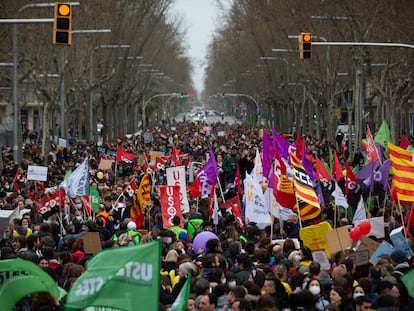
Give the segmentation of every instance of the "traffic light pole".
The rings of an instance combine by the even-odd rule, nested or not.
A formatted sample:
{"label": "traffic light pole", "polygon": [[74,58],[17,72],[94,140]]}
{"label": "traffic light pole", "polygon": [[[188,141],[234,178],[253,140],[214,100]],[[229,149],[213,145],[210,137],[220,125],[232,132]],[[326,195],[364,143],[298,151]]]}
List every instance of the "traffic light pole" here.
{"label": "traffic light pole", "polygon": [[368,46],[389,47],[397,47],[414,49],[414,45],[410,44],[398,43],[387,43],[367,42],[312,42],[312,45],[316,45],[337,46]]}

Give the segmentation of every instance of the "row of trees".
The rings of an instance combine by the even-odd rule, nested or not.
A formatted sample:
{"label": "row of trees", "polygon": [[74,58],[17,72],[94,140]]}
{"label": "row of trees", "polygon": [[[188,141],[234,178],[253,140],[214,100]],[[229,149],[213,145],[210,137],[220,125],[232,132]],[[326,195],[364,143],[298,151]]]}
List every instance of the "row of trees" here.
{"label": "row of trees", "polygon": [[410,131],[410,117],[408,112],[412,110],[414,91],[414,54],[413,49],[357,46],[312,46],[312,61],[300,61],[297,40],[288,36],[311,32],[315,41],[386,42],[413,44],[414,30],[411,15],[414,9],[414,2],[409,0],[369,0],[365,1],[347,0],[326,1],[322,0],[301,1],[265,0],[239,0],[233,2],[231,9],[222,16],[222,26],[217,32],[209,47],[207,75],[205,82],[205,97],[215,92],[242,93],[250,94],[258,99],[269,126],[274,126],[279,132],[296,131],[308,132],[333,141],[337,124],[346,123],[354,125],[357,142],[365,134],[365,125],[369,125],[374,133],[384,118],[390,124],[394,141],[401,133]]}
{"label": "row of trees", "polygon": [[[135,132],[138,128],[142,112],[142,101],[154,94],[174,92],[178,90],[192,90],[191,76],[192,70],[191,62],[182,43],[184,34],[181,19],[171,14],[172,0],[90,0],[73,7],[72,30],[111,29],[111,33],[73,33],[71,47],[52,46],[52,23],[18,25],[18,56],[19,100],[21,110],[32,101],[38,102],[42,112],[43,137],[49,137],[49,129],[53,129],[60,119],[60,93],[61,79],[64,78],[65,128],[61,129],[63,137],[67,137],[68,127],[72,127],[85,139],[89,139],[88,135],[90,131],[96,132],[96,120],[103,119],[106,138],[110,139],[128,133]],[[10,62],[12,51],[12,25],[2,24],[0,28],[0,62]],[[0,18],[14,18],[18,11],[28,2],[23,0],[1,1],[0,6]],[[53,8],[30,8],[20,13],[19,18],[53,18]],[[0,68],[0,86],[10,86],[12,82],[11,70]],[[146,108],[146,115],[155,115],[162,101],[154,100]],[[89,106],[92,101],[93,108],[93,125],[89,121]],[[3,97],[2,101],[11,102],[11,98]],[[126,44],[129,48],[115,48]],[[32,3],[42,3],[38,0]]]}

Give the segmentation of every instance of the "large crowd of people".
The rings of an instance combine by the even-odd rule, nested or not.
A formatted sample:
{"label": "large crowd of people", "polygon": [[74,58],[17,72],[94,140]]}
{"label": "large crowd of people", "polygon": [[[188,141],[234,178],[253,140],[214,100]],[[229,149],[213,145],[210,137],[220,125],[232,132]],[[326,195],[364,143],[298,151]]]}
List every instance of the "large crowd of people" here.
{"label": "large crowd of people", "polygon": [[[327,206],[316,219],[303,223],[294,212],[284,221],[275,218],[272,226],[261,229],[254,223],[246,223],[243,231],[233,216],[222,209],[218,224],[213,224],[208,212],[209,199],[190,199],[190,212],[174,220],[174,227],[164,229],[157,185],[166,184],[165,169],[153,170],[151,203],[147,208],[143,224],[138,229],[130,214],[135,198],[124,191],[132,179],[139,184],[143,175],[148,172],[148,155],[152,150],[170,156],[174,146],[180,152],[183,165],[187,165],[187,181],[206,161],[211,146],[217,161],[220,184],[219,204],[239,194],[234,182],[238,165],[241,181],[253,168],[257,149],[261,149],[260,130],[243,125],[223,123],[207,124],[187,122],[156,126],[139,136],[124,137],[103,146],[78,143],[65,148],[53,144],[50,154],[44,157],[36,143],[26,143],[24,150],[24,159],[19,163],[14,162],[11,150],[2,149],[0,187],[0,208],[9,211],[17,209],[18,217],[11,219],[9,224],[4,226],[0,242],[0,260],[21,258],[32,261],[53,276],[60,287],[68,291],[77,279],[87,268],[87,262],[93,255],[86,252],[83,237],[84,232],[99,232],[101,248],[128,247],[160,239],[162,246],[160,295],[159,310],[169,310],[190,276],[190,296],[187,303],[187,311],[240,310],[248,311],[317,310],[414,310],[413,289],[405,286],[400,278],[414,266],[412,259],[400,250],[381,256],[377,262],[357,266],[343,251],[331,255],[329,269],[322,269],[320,263],[314,260],[311,251],[299,238],[300,227],[328,220],[334,226],[349,226],[345,212],[334,212],[332,206]],[[69,170],[75,170],[86,156],[90,159],[90,185],[98,190],[101,200],[98,210],[89,214],[85,209],[85,202],[78,197],[65,201],[61,207],[42,213],[38,208],[44,196],[58,187]],[[328,155],[328,148],[337,149],[341,163],[356,166],[362,163],[363,155],[360,150],[354,155],[350,155],[347,148],[303,134],[308,154],[326,159]],[[65,298],[58,300],[48,292],[31,294],[16,304],[14,310],[64,310]],[[118,147],[136,155],[136,160],[131,163],[113,163],[111,168],[101,169],[100,161],[111,157]],[[401,225],[402,217],[382,201],[372,212],[373,216],[382,215],[396,226]],[[47,165],[47,181],[41,182],[26,179],[28,165]],[[205,250],[195,249],[192,245],[194,237],[205,231],[212,231],[218,238],[206,241]],[[384,240],[389,240],[387,227]]]}

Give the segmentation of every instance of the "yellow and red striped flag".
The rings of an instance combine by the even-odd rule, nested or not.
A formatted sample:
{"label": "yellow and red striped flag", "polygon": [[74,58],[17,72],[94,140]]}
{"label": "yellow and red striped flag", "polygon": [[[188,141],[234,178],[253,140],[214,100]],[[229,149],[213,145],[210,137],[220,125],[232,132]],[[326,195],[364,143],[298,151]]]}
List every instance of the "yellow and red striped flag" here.
{"label": "yellow and red striped flag", "polygon": [[414,152],[401,148],[395,145],[388,141],[388,149],[391,163],[392,175],[392,185],[395,192],[397,196],[398,200],[403,201],[414,202]]}
{"label": "yellow and red striped flag", "polygon": [[[315,191],[313,187],[313,182],[311,181],[299,159],[292,153],[290,153],[290,158],[292,166],[293,179],[293,183],[296,197],[306,203],[308,204],[299,203],[299,207],[301,219],[304,220],[311,219],[317,217],[320,213],[320,206],[318,198]],[[304,216],[305,218],[301,217]]]}
{"label": "yellow and red striped flag", "polygon": [[138,229],[142,226],[144,218],[145,212],[145,205],[151,204],[151,200],[150,196],[151,192],[151,187],[149,174],[145,174],[142,178],[139,186],[136,192],[136,198],[131,209],[130,215],[133,220],[136,224]]}

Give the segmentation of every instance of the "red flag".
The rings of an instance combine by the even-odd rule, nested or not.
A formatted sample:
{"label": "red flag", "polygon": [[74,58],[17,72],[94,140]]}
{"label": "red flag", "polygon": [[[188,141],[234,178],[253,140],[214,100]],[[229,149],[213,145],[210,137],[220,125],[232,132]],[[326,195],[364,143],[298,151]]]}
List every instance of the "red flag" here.
{"label": "red flag", "polygon": [[323,164],[321,160],[317,157],[316,158],[316,175],[319,182],[326,183],[330,183],[332,179],[327,169]]}
{"label": "red flag", "polygon": [[243,195],[243,190],[241,186],[241,181],[239,165],[237,162],[236,167],[236,175],[234,181],[234,183],[237,189],[237,191],[239,195]]}
{"label": "red flag", "polygon": [[374,163],[378,161],[379,160],[379,156],[376,148],[375,143],[370,130],[368,126],[366,136],[367,134],[367,143],[366,150],[368,161],[368,163]]}
{"label": "red flag", "polygon": [[90,197],[88,196],[82,196],[81,199],[83,203],[84,208],[87,213],[87,215],[91,215],[92,209],[92,207],[90,201]]}
{"label": "red flag", "polygon": [[340,162],[339,161],[338,157],[336,153],[336,151],[334,151],[334,160],[333,167],[332,171],[336,181],[338,182],[343,178],[343,174]]}
{"label": "red flag", "polygon": [[241,207],[239,197],[237,194],[236,196],[226,201],[222,204],[222,208],[225,209],[231,208],[231,210],[234,216],[236,221],[240,228],[244,231],[244,226],[243,221],[241,215]]}
{"label": "red flag", "polygon": [[116,161],[119,162],[124,162],[131,163],[133,159],[137,158],[136,157],[136,155],[132,153],[130,153],[123,149],[118,146],[117,152],[116,155]]}
{"label": "red flag", "polygon": [[20,181],[22,174],[22,173],[21,169],[17,169],[15,176],[13,180],[14,187],[16,192],[19,193],[20,193],[19,181]]}
{"label": "red flag", "polygon": [[181,165],[180,156],[179,158],[180,154],[179,152],[176,148],[174,144],[171,157],[171,162],[172,166],[177,166]]}
{"label": "red flag", "polygon": [[407,149],[411,144],[407,137],[404,135],[403,134],[401,140],[400,144],[400,148],[407,150]]}
{"label": "red flag", "polygon": [[286,174],[287,174],[286,166],[283,160],[282,160],[277,152],[275,152],[274,168],[273,173],[274,180],[273,190],[273,194],[276,200],[281,206],[286,208],[293,209],[296,204],[296,198],[292,184],[289,180]]}
{"label": "red flag", "polygon": [[38,205],[36,210],[42,215],[53,210],[57,211],[57,209],[60,209],[60,206],[63,205],[64,195],[62,199],[62,193],[64,194],[65,193],[63,189],[60,189],[56,191],[50,196],[49,194],[45,194]]}
{"label": "red flag", "polygon": [[131,198],[133,197],[137,189],[137,184],[136,186],[135,180],[132,179],[125,188],[123,192],[129,194],[127,195],[131,197]]}
{"label": "red flag", "polygon": [[199,198],[201,195],[201,184],[200,179],[198,176],[197,178],[191,185],[187,186],[187,190],[189,191],[189,196],[192,198]]}
{"label": "red flag", "polygon": [[190,154],[189,156],[188,154],[186,162],[185,161],[184,165],[187,169],[191,163],[192,159]]}
{"label": "red flag", "polygon": [[167,162],[169,158],[170,157],[156,157],[155,161],[155,165],[154,167],[155,171],[164,170],[165,170]]}
{"label": "red flag", "polygon": [[160,186],[159,191],[160,189],[160,201],[162,210],[163,228],[169,228],[174,226],[173,221],[173,216],[179,216],[181,220],[181,214],[180,191],[180,186]]}
{"label": "red flag", "polygon": [[305,143],[302,138],[298,134],[296,141],[296,157],[301,160],[303,159],[306,153],[305,147]]}
{"label": "red flag", "polygon": [[354,188],[358,186],[358,181],[351,168],[347,163],[346,166],[346,173],[345,192],[345,197],[348,197],[349,190],[351,190],[356,189]]}

